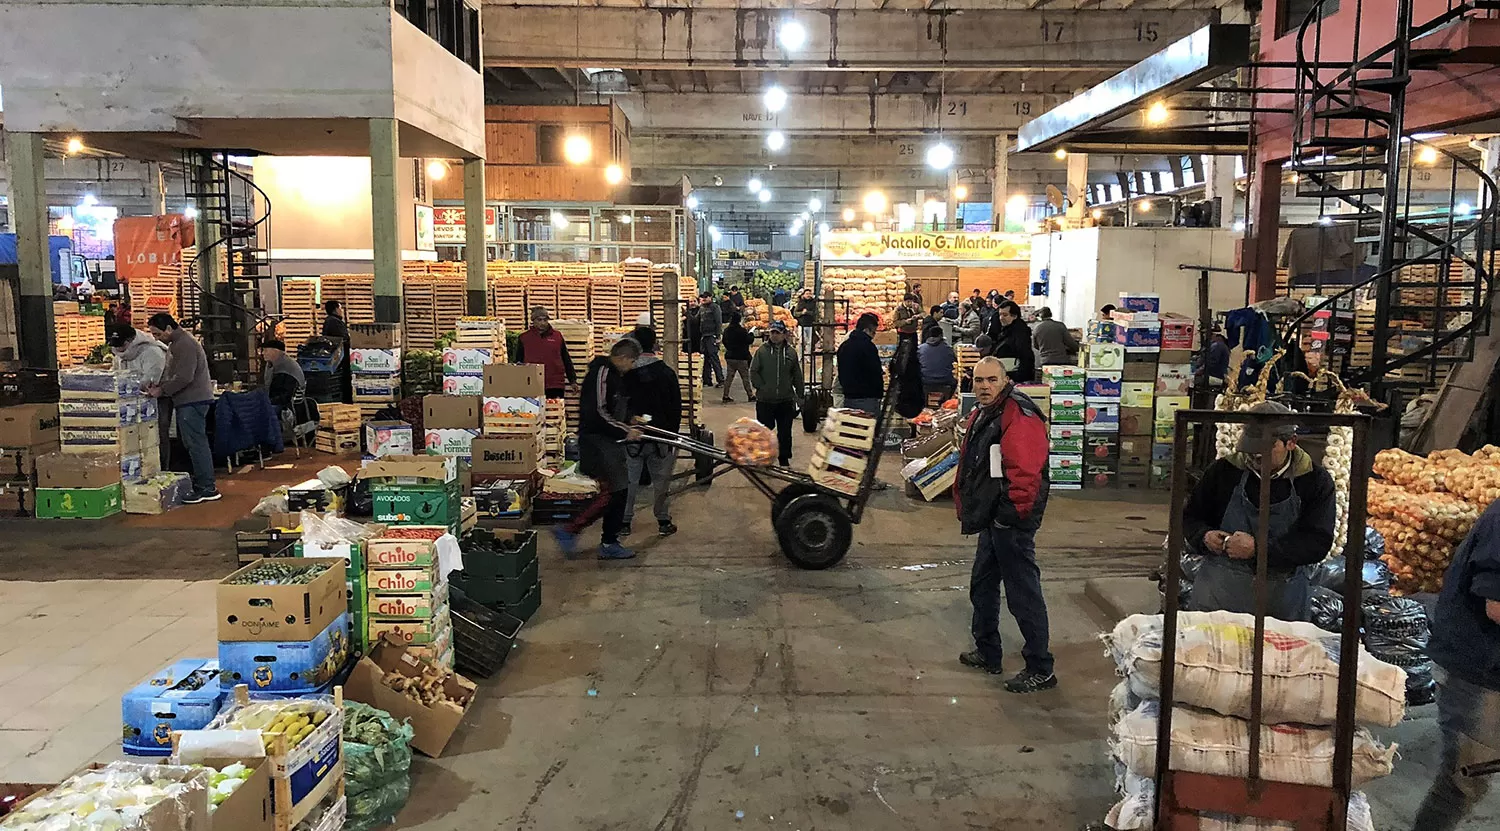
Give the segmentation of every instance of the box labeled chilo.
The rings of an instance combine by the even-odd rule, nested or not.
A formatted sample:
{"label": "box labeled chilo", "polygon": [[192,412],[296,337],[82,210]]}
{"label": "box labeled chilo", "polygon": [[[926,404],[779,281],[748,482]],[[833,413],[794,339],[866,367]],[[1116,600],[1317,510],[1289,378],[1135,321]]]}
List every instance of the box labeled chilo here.
{"label": "box labeled chilo", "polygon": [[372,569],[367,576],[368,590],[372,593],[430,593],[441,584],[436,571],[432,567],[409,569]]}
{"label": "box labeled chilo", "polygon": [[428,593],[384,594],[372,591],[368,596],[368,612],[371,620],[417,620],[434,618],[445,607],[448,599],[447,583],[439,583],[436,590]]}
{"label": "box labeled chilo", "polygon": [[365,544],[365,558],[370,569],[406,569],[417,567],[430,568],[436,565],[436,546],[432,540],[405,539],[373,539]]}

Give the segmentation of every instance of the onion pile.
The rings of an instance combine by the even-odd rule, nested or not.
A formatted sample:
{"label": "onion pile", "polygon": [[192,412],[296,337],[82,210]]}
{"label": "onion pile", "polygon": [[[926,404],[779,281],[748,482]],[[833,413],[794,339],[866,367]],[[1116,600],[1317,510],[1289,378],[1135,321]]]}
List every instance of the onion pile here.
{"label": "onion pile", "polygon": [[1392,595],[1402,595],[1417,592],[1438,592],[1442,587],[1444,574],[1450,562],[1455,546],[1451,541],[1392,520],[1372,519],[1368,523],[1385,537],[1387,551],[1380,558],[1393,574]]}
{"label": "onion pile", "polygon": [[1382,558],[1394,575],[1393,593],[1438,592],[1456,546],[1463,541],[1480,514],[1500,497],[1500,448],[1488,444],[1471,455],[1455,449],[1436,450],[1425,458],[1394,448],[1377,453],[1373,471],[1386,481],[1371,481],[1368,497],[1369,524],[1386,536],[1387,548]]}
{"label": "onion pile", "polygon": [[[822,284],[825,289],[832,289],[835,298],[849,303],[848,319],[856,320],[861,313],[870,312],[877,314],[881,321],[881,328],[885,328],[893,318],[894,310],[903,300],[907,290],[906,275],[902,267],[870,268],[831,267],[823,270]],[[836,316],[842,319],[843,313],[841,304]],[[846,322],[840,319],[835,322]]]}

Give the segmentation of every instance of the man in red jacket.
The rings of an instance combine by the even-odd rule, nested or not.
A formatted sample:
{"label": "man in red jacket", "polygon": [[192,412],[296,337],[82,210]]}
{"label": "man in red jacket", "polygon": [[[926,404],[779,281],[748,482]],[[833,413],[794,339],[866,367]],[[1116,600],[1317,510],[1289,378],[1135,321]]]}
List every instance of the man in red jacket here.
{"label": "man in red jacket", "polygon": [[518,340],[517,354],[511,358],[514,363],[541,364],[544,368],[544,389],[547,398],[563,398],[565,394],[564,383],[576,385],[576,372],[562,335],[550,325],[550,314],[544,306],[535,306],[531,311],[532,327],[521,334]]}
{"label": "man in red jacket", "polygon": [[974,390],[978,403],[968,420],[953,492],[963,534],[978,534],[976,557],[971,576],[972,634],[976,648],[959,656],[962,664],[998,674],[1002,671],[1002,650],[998,628],[1002,585],[1008,597],[1008,606],[1022,634],[1025,669],[1004,684],[1009,693],[1029,693],[1054,688],[1057,683],[1050,651],[1047,612],[1035,553],[1034,536],[1041,523],[1048,495],[1047,471],[1049,443],[1046,421],[1036,404],[1016,389],[998,358],[986,357],[975,363]]}

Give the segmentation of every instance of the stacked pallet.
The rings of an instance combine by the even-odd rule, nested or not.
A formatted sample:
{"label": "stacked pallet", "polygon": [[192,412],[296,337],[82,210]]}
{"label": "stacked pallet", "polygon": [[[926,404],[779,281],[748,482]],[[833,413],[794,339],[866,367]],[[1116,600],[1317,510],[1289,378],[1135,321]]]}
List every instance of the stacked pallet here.
{"label": "stacked pallet", "polygon": [[320,332],[320,321],[318,303],[318,283],[316,279],[292,278],[283,280],[281,289],[282,335],[289,352],[295,354],[298,347]]}
{"label": "stacked pallet", "polygon": [[679,354],[677,371],[682,402],[682,422],[681,431],[686,432],[692,427],[703,427],[704,391],[700,382],[703,374],[704,358],[703,353]]}
{"label": "stacked pallet", "polygon": [[960,376],[972,369],[981,356],[979,348],[971,344],[958,344],[955,348],[957,360],[957,368]]}
{"label": "stacked pallet", "polygon": [[343,306],[343,314],[347,324],[371,323],[375,322],[373,296],[374,274],[324,274],[320,279],[320,302],[339,301]]}
{"label": "stacked pallet", "polygon": [[592,275],[590,279],[589,292],[589,311],[588,318],[594,322],[596,326],[607,327],[619,327],[623,324],[621,301],[621,278],[613,275]]}
{"label": "stacked pallet", "polygon": [[523,263],[506,263],[497,261],[488,263],[486,267],[488,307],[490,315],[503,321],[511,330],[520,331],[529,324],[526,297],[528,273],[534,273],[534,269],[522,270],[521,266],[530,265]]}
{"label": "stacked pallet", "polygon": [[[553,320],[552,324],[563,336],[571,360],[581,380],[594,355],[594,334],[592,324],[587,321],[569,320]],[[576,435],[576,426],[579,420],[579,392],[575,389],[570,389],[565,396],[567,417],[568,435]]]}
{"label": "stacked pallet", "polygon": [[319,424],[315,437],[315,449],[322,452],[337,454],[360,451],[360,433],[363,415],[359,406],[351,404],[331,403],[318,404]]}
{"label": "stacked pallet", "polygon": [[876,419],[860,411],[843,408],[830,410],[818,437],[807,472],[818,483],[842,493],[855,495],[868,465],[868,457],[874,442]]}
{"label": "stacked pallet", "polygon": [[[571,320],[590,320],[589,292],[590,288],[589,279],[586,273],[566,274],[556,285],[556,308],[552,311],[556,317]],[[583,272],[581,265],[576,271]]]}
{"label": "stacked pallet", "polygon": [[138,329],[146,329],[148,319],[156,313],[165,312],[172,315],[176,319],[181,320],[179,300],[181,289],[181,278],[175,273],[181,271],[180,266],[164,267],[162,271],[172,270],[173,274],[160,274],[156,277],[140,278],[129,281],[129,289],[132,308],[132,324]]}
{"label": "stacked pallet", "polygon": [[78,313],[58,314],[54,319],[54,325],[58,363],[59,368],[66,368],[82,364],[97,345],[105,343],[104,318],[99,315],[87,315]]}
{"label": "stacked pallet", "polygon": [[408,349],[435,349],[439,333],[437,328],[434,297],[436,284],[424,274],[408,274],[403,276],[403,342]]}
{"label": "stacked pallet", "polygon": [[651,286],[651,261],[639,258],[631,258],[624,261],[621,265],[622,280],[621,293],[622,321],[634,324],[640,315],[649,312],[653,296]]}
{"label": "stacked pallet", "polygon": [[456,280],[451,276],[438,278],[434,288],[434,308],[438,337],[455,330],[457,321],[467,314],[467,286],[461,274]]}
{"label": "stacked pallet", "polygon": [[542,438],[544,456],[551,465],[563,461],[565,438],[568,433],[568,426],[566,410],[567,406],[564,399],[546,399],[544,405],[544,418]]}
{"label": "stacked pallet", "polygon": [[539,273],[528,280],[526,290],[526,304],[530,310],[540,306],[548,310],[550,317],[555,319],[560,317],[558,310],[558,282],[562,279],[560,275]]}
{"label": "stacked pallet", "polygon": [[463,349],[491,349],[491,363],[508,363],[506,325],[501,319],[494,317],[481,317],[463,316],[455,322],[455,335],[454,346]]}
{"label": "stacked pallet", "polygon": [[594,355],[606,355],[617,341],[631,333],[631,329],[621,326],[612,326],[608,327],[600,326],[596,320],[594,328]]}

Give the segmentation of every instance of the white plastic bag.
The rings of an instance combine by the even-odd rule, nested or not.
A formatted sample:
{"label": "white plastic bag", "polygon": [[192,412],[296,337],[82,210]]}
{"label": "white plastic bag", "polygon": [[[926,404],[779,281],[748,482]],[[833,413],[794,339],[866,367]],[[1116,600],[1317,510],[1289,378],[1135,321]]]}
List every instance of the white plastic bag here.
{"label": "white plastic bag", "polygon": [[[1249,775],[1249,721],[1180,705],[1173,709],[1171,769],[1241,778]],[[1335,743],[1332,729],[1288,724],[1263,725],[1261,731],[1261,777],[1267,780],[1330,787]],[[1154,777],[1159,706],[1156,700],[1145,700],[1114,727],[1114,752],[1132,774],[1144,777]],[[1357,787],[1391,772],[1397,745],[1383,746],[1364,728],[1357,728],[1354,738],[1352,784]]]}
{"label": "white plastic bag", "polygon": [[[1179,613],[1174,698],[1178,702],[1248,719],[1252,684],[1254,617],[1248,614],[1215,611]],[[1265,723],[1334,724],[1337,712],[1340,638],[1311,624],[1267,619],[1264,656],[1263,715]],[[1105,640],[1120,672],[1128,677],[1133,693],[1142,698],[1159,698],[1163,618],[1159,615],[1133,615],[1120,622]],[[1400,668],[1380,661],[1359,648],[1355,720],[1385,727],[1399,724],[1405,713],[1405,672]]]}
{"label": "white plastic bag", "polygon": [[352,483],[353,479],[347,471],[338,466],[331,465],[324,468],[318,472],[317,477],[327,489],[335,489]]}

